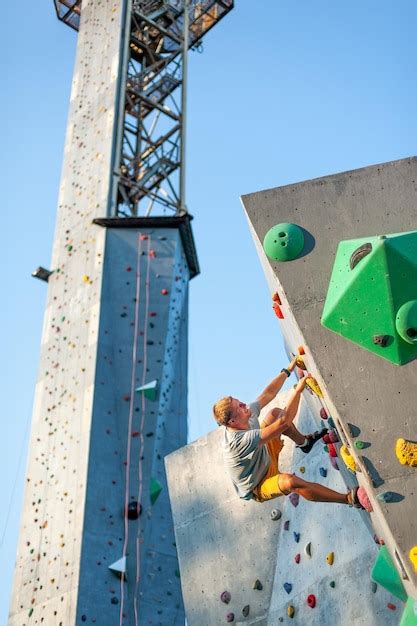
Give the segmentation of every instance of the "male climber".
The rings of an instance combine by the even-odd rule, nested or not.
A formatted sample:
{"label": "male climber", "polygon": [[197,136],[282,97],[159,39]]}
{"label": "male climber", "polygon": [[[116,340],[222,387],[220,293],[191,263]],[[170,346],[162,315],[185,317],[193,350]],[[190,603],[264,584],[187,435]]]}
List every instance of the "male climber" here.
{"label": "male climber", "polygon": [[313,387],[315,382],[309,375],[301,378],[290,393],[285,409],[273,408],[260,424],[258,419],[261,409],[274,399],[284,382],[297,365],[305,368],[301,357],[295,357],[264,390],[255,402],[248,405],[230,396],[221,399],[213,407],[214,416],[218,424],[224,427],[224,435],[222,444],[225,459],[234,487],[240,498],[248,500],[252,499],[261,502],[294,492],[310,501],[330,502],[347,504],[356,508],[362,508],[357,497],[357,489],[350,490],[347,494],[336,492],[320,484],[306,481],[294,474],[280,473],[278,467],[279,454],[283,446],[281,435],[286,435],[305,453],[309,453],[313,446],[326,433],[327,429],[305,436],[292,424],[298,410],[301,393],[306,385]]}

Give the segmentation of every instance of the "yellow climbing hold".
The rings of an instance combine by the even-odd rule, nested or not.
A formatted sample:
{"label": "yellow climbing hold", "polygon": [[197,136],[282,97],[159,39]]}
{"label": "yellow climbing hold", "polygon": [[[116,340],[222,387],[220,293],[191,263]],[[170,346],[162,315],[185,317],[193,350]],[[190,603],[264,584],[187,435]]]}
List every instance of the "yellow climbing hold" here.
{"label": "yellow climbing hold", "polygon": [[296,359],[296,366],[303,370],[307,369],[306,368],[304,361],[304,360],[303,356],[297,356]]}
{"label": "yellow climbing hold", "polygon": [[340,455],[346,466],[351,472],[356,473],[358,470],[356,463],[353,457],[350,453],[346,445],[343,445],[340,449]]}
{"label": "yellow climbing hold", "polygon": [[302,465],[299,469],[300,472],[304,474],[305,472],[305,467],[303,466]]}
{"label": "yellow climbing hold", "polygon": [[84,275],[83,278],[83,282],[85,283],[89,283],[90,281],[90,277],[88,275]]}
{"label": "yellow climbing hold", "polygon": [[406,464],[412,467],[417,467],[417,443],[405,440],[406,439],[399,438],[396,443],[396,455],[400,463],[404,465]]}
{"label": "yellow climbing hold", "polygon": [[412,548],[411,549],[409,553],[409,558],[414,568],[414,571],[417,572],[417,545]]}
{"label": "yellow climbing hold", "polygon": [[334,559],[334,552],[327,553],[326,560],[329,565],[333,565]]}
{"label": "yellow climbing hold", "polygon": [[293,618],[295,613],[295,609],[294,606],[290,605],[289,605],[287,609],[287,613],[290,618]]}
{"label": "yellow climbing hold", "polygon": [[320,387],[317,382],[316,379],[309,375],[306,379],[306,386],[315,394],[319,397],[323,397],[323,394]]}

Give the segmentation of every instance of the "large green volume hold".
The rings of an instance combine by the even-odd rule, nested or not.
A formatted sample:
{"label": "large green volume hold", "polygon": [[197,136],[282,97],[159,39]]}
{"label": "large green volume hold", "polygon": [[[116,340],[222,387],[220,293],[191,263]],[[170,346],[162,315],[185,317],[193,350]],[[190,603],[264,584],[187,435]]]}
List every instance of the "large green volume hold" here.
{"label": "large green volume hold", "polygon": [[413,231],[339,242],[321,321],[323,326],[393,363],[401,365],[417,358],[417,231]]}
{"label": "large green volume hold", "polygon": [[384,587],[384,588],[404,602],[406,602],[408,597],[403,585],[401,579],[388,551],[386,546],[382,546],[379,551],[371,573],[372,580]]}

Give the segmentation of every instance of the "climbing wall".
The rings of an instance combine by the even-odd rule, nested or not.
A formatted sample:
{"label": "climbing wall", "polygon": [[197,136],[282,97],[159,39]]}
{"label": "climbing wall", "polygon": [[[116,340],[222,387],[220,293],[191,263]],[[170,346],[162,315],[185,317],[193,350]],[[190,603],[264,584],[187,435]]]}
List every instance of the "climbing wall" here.
{"label": "climbing wall", "polygon": [[[180,228],[116,228],[100,225],[92,221],[107,215],[118,101],[122,23],[120,2],[84,1],[75,63],[58,210],[34,404],[22,517],[9,619],[10,626],[41,624],[68,626],[81,622],[103,624],[182,624],[182,604],[162,461],[164,454],[186,441],[186,359],[188,270]],[[145,384],[146,391],[136,391]]]}
{"label": "climbing wall", "polygon": [[[281,622],[303,625],[318,624],[326,626],[355,624],[361,626],[397,625],[400,612],[397,600],[383,588],[371,582],[369,572],[377,552],[377,546],[360,520],[361,512],[340,504],[316,503],[282,497],[263,504],[239,499],[233,489],[223,461],[221,447],[222,427],[168,456],[166,460],[169,488],[174,520],[187,622],[191,626],[211,626],[228,623],[273,626]],[[285,437],[285,445],[280,457],[280,471],[294,471],[308,480],[319,482],[339,491],[346,491],[341,472],[334,468],[324,447],[319,442],[307,456]],[[296,423],[303,432],[313,432],[320,423],[315,399],[304,390]],[[285,407],[287,392],[281,394],[262,413],[275,406]]]}
{"label": "climbing wall", "polygon": [[[399,281],[393,278],[401,262],[408,263],[407,255],[415,259],[417,248],[414,243],[414,255],[405,247],[400,246],[398,263],[386,262],[379,267],[378,273],[368,272],[368,287],[351,298],[352,306],[340,311],[340,324],[349,328],[355,324],[357,343],[324,327],[321,320],[331,278],[337,283],[333,268],[339,243],[359,239],[362,244],[369,239],[399,233],[412,233],[417,230],[416,193],[417,159],[411,158],[243,196],[243,200],[256,246],[273,296],[279,300],[273,303],[289,352],[296,353],[299,345],[304,346],[307,368],[316,378],[323,393],[318,406],[329,415],[341,441],[330,448],[334,464],[344,465],[342,455],[350,466],[350,476],[367,494],[371,511],[367,521],[379,542],[385,544],[401,582],[404,597],[417,598],[417,564],[416,560],[417,530],[416,500],[417,476],[415,467],[400,463],[396,455],[396,439],[417,440],[416,403],[416,372],[410,345],[405,358],[390,358],[383,355],[384,348],[401,339],[396,333],[392,338],[386,328],[394,328]],[[294,223],[304,229],[304,248],[294,259],[285,261],[273,260],[266,255],[262,245],[266,234],[276,224]],[[387,289],[373,289],[372,284],[383,280],[391,283],[392,297],[389,303],[377,294],[386,293]],[[414,284],[414,292],[405,299],[417,298],[413,260],[408,268],[407,287]],[[351,268],[373,267],[362,251],[352,264]],[[379,309],[387,307],[387,324],[382,327]],[[363,301],[360,317],[355,307],[361,297]],[[386,335],[388,339],[386,346],[375,340]],[[372,338],[372,351],[367,347],[369,340],[367,334]],[[402,241],[415,241],[407,235]],[[394,315],[394,327],[388,316]]]}

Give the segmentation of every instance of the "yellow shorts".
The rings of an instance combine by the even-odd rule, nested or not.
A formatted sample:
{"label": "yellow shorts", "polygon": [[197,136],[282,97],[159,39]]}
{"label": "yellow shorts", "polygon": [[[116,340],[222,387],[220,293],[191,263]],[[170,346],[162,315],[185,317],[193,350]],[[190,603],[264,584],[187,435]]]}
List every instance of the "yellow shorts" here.
{"label": "yellow shorts", "polygon": [[274,438],[266,444],[271,461],[266,475],[253,491],[253,496],[256,501],[261,502],[269,500],[287,494],[282,491],[279,486],[279,475],[278,466],[279,454],[282,449],[284,444],[280,438]]}

